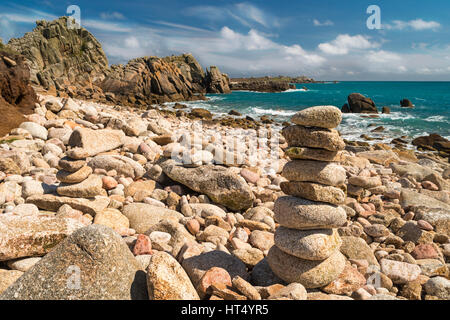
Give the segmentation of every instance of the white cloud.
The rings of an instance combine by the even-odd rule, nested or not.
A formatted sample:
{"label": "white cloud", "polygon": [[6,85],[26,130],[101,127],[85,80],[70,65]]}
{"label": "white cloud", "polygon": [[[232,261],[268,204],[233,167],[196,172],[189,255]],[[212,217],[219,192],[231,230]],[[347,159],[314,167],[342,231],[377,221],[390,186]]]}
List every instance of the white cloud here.
{"label": "white cloud", "polygon": [[221,6],[196,6],[186,9],[184,13],[189,16],[195,16],[211,22],[215,24],[228,21],[231,18],[243,25],[250,28],[257,26],[262,26],[266,28],[280,26],[279,19],[255,6],[255,5],[245,2],[231,5]]}
{"label": "white cloud", "polygon": [[422,19],[418,18],[420,19],[410,20],[411,21],[394,20],[391,24],[387,24],[383,25],[383,28],[389,30],[401,30],[410,29],[418,31],[429,30],[433,30],[435,31],[441,27],[441,23],[434,21],[426,21]]}
{"label": "white cloud", "polygon": [[125,17],[122,13],[116,12],[102,12],[101,14],[100,12],[100,17],[105,20],[113,20],[115,19],[120,20],[124,20],[125,18]]}
{"label": "white cloud", "polygon": [[327,54],[334,55],[347,55],[350,51],[360,49],[365,49],[374,48],[379,46],[379,44],[370,42],[368,37],[360,35],[351,36],[346,34],[339,35],[334,41],[319,44],[318,48],[323,52]]}
{"label": "white cloud", "polygon": [[81,21],[82,27],[86,28],[90,28],[103,31],[116,32],[120,32],[124,33],[128,32],[132,32],[133,30],[131,27],[118,23],[113,22],[96,20],[90,19],[84,19],[86,20],[81,19]]}
{"label": "white cloud", "polygon": [[370,51],[366,56],[366,58],[369,62],[382,64],[396,62],[401,61],[401,57],[400,55],[395,53],[382,50],[378,50],[380,51]]}
{"label": "white cloud", "polygon": [[320,20],[315,19],[313,20],[314,26],[322,27],[323,26],[333,26],[334,24],[334,22],[330,20],[327,20],[323,22],[318,21]]}

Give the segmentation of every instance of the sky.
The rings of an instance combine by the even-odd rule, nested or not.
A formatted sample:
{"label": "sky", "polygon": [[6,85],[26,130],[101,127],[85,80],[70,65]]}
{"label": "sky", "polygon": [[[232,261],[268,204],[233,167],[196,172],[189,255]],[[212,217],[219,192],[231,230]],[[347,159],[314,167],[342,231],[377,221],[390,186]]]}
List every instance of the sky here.
{"label": "sky", "polygon": [[[13,37],[19,37],[34,28],[36,20],[53,20],[60,16],[71,15],[66,9],[71,5],[77,5],[80,9],[81,26],[90,31],[102,44],[110,64],[126,63],[130,59],[142,56],[166,56],[174,54],[192,53],[204,67],[215,65],[232,77],[276,75],[300,76],[305,75],[321,80],[364,80],[450,81],[450,0],[386,0],[382,1],[370,0],[279,0],[275,1],[133,0],[124,1],[104,0],[24,0],[18,1],[0,0],[0,37],[6,42]],[[378,5],[381,24],[376,28],[368,28],[377,20],[372,17],[374,11],[366,12],[371,5]]]}

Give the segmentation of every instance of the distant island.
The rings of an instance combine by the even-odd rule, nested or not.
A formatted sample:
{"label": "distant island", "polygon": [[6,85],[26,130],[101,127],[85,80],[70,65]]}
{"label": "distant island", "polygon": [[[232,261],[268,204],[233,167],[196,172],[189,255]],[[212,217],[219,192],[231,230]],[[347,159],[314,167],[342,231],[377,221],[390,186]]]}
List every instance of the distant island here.
{"label": "distant island", "polygon": [[[317,81],[312,78],[305,76],[291,77],[279,75],[279,76],[252,77],[248,78],[234,78],[230,79],[230,89],[233,91],[240,91],[245,90],[263,92],[280,92],[285,91],[291,89],[296,89],[295,83],[296,84],[325,83],[325,81]],[[336,81],[333,82],[337,83]]]}

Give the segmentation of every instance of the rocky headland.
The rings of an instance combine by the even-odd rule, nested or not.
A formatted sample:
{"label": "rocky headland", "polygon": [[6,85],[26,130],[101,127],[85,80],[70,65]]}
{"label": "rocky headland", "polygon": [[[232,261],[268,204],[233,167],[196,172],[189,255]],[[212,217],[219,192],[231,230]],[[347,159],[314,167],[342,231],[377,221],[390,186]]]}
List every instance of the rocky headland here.
{"label": "rocky headland", "polygon": [[225,93],[229,92],[228,76],[221,73],[217,67],[212,66],[206,73],[191,54],[163,58],[155,57],[145,57],[133,59],[125,65],[117,65],[109,66],[107,58],[100,43],[90,32],[83,28],[77,29],[68,28],[66,16],[50,22],[44,21],[38,21],[34,30],[25,34],[22,38],[12,39],[8,42],[7,46],[25,57],[30,66],[32,84],[41,88],[50,94],[65,97],[76,97],[96,101],[116,103],[135,106],[144,106],[148,104],[171,101],[201,100],[206,92],[217,93]]}

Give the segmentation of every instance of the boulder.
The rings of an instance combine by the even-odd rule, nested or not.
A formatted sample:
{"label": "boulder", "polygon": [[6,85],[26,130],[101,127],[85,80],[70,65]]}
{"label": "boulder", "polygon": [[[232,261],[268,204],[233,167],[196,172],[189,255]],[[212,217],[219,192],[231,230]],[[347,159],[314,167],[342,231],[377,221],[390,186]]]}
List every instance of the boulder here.
{"label": "boulder", "polygon": [[337,186],[344,184],[346,179],[346,170],[338,164],[326,162],[305,160],[295,160],[287,163],[284,167],[282,173],[283,177],[290,181],[307,182],[313,182],[326,185]]}
{"label": "boulder", "polygon": [[380,260],[381,271],[388,276],[394,283],[399,284],[404,284],[416,280],[421,273],[421,268],[417,265],[404,262],[385,259]]}
{"label": "boulder", "polygon": [[237,211],[249,208],[253,204],[254,196],[249,186],[243,178],[235,173],[231,170],[219,166],[209,165],[196,168],[186,168],[176,165],[175,161],[168,160],[160,164],[165,174],[173,180],[182,184],[197,192],[207,195],[210,199],[216,203],[221,204],[233,210]]}
{"label": "boulder", "polygon": [[280,186],[283,192],[289,195],[306,199],[313,201],[322,202],[338,205],[343,204],[345,200],[346,196],[344,192],[340,189],[335,187],[318,184],[314,183],[306,182],[282,182]]}
{"label": "boulder", "polygon": [[78,230],[65,240],[36,264],[2,294],[0,299],[37,300],[116,300],[147,299],[147,294],[145,284],[145,273],[140,270],[140,265],[134,257],[126,244],[119,235],[107,227],[99,225],[93,225]]}
{"label": "boulder", "polygon": [[147,271],[147,287],[150,300],[199,300],[199,297],[187,274],[178,262],[170,255],[164,252],[159,252],[152,255]]}
{"label": "boulder", "polygon": [[335,128],[341,123],[342,119],[342,114],[340,110],[336,107],[332,106],[316,106],[298,112],[292,117],[291,121],[295,124],[303,126],[315,127],[328,128],[330,129]]}
{"label": "boulder", "polygon": [[305,148],[299,147],[290,147],[285,151],[285,155],[292,159],[307,160],[327,161],[330,162],[337,162],[341,160],[341,152],[335,151],[330,151],[322,149]]}
{"label": "boulder", "polygon": [[408,99],[402,99],[400,102],[400,106],[406,108],[413,108],[414,106],[412,102]]}
{"label": "boulder", "polygon": [[0,261],[5,261],[24,257],[41,256],[45,255],[64,239],[78,229],[85,226],[76,220],[63,218],[57,218],[49,216],[25,215],[27,216],[7,215],[0,215]]}
{"label": "boulder", "polygon": [[344,113],[378,113],[378,110],[375,104],[371,99],[364,96],[358,93],[353,93],[348,96],[348,103],[343,106],[342,111]]}
{"label": "boulder", "polygon": [[0,269],[0,295],[10,286],[16,281],[23,275],[23,272],[16,270],[12,270]]}
{"label": "boulder", "polygon": [[346,211],[340,207],[333,205],[308,200],[295,197],[287,197],[279,197],[274,206],[275,220],[282,226],[299,230],[322,229],[328,229],[341,227],[347,220]]}
{"label": "boulder", "polygon": [[218,267],[226,270],[232,278],[239,276],[244,279],[248,278],[245,264],[240,260],[234,256],[221,251],[216,250],[190,257],[183,260],[182,265],[186,271],[195,287],[197,287],[201,279],[206,272],[213,267]]}
{"label": "boulder", "polygon": [[47,140],[48,134],[47,129],[44,127],[34,122],[23,122],[19,127],[22,129],[26,130],[35,138],[41,139],[43,140]]}
{"label": "boulder", "polygon": [[301,259],[287,254],[275,246],[270,249],[270,250],[267,256],[267,260],[271,268],[276,275],[287,282],[290,283],[296,282],[302,284],[305,288],[310,289],[319,288],[329,284],[339,276],[344,269],[346,261],[344,256],[338,251],[332,254],[328,259],[320,261],[313,261]]}
{"label": "boulder", "polygon": [[57,174],[57,178],[60,182],[72,184],[79,183],[83,181],[89,177],[92,173],[93,172],[92,168],[88,167],[89,166],[84,166],[77,171],[75,172],[69,172],[60,170]]}
{"label": "boulder", "polygon": [[348,259],[359,260],[367,260],[370,265],[380,266],[372,250],[366,242],[361,238],[356,237],[352,236],[341,236],[342,244],[340,250]]}
{"label": "boulder", "polygon": [[428,210],[432,209],[443,210],[450,210],[450,205],[441,201],[435,199],[420,193],[410,190],[406,189],[402,189],[400,198],[400,202],[403,208],[409,208],[410,210],[417,211],[421,209]]}
{"label": "boulder", "polygon": [[130,223],[130,227],[134,229],[138,233],[142,234],[147,232],[151,228],[158,224],[162,220],[166,219],[170,219],[178,222],[183,216],[182,214],[176,211],[147,204],[143,203],[132,203],[127,205],[123,209],[123,214],[128,218]]}
{"label": "boulder", "polygon": [[275,244],[278,248],[288,254],[302,259],[315,261],[324,260],[330,257],[340,247],[342,242],[336,229],[310,230],[305,231],[285,228],[286,227],[279,227],[275,233],[275,239],[274,237]]}
{"label": "boulder", "polygon": [[55,212],[57,212],[60,207],[66,204],[74,209],[79,210],[92,216],[95,216],[97,212],[103,211],[110,203],[110,199],[106,197],[97,197],[94,199],[79,199],[67,197],[60,197],[48,194],[49,195],[35,195],[31,196],[26,199],[27,203],[35,204],[39,209]]}
{"label": "boulder", "polygon": [[437,134],[430,134],[432,135],[419,137],[412,141],[412,144],[418,147],[428,150],[434,151],[436,150],[441,151],[450,152],[450,141]]}
{"label": "boulder", "polygon": [[29,158],[25,152],[14,150],[0,150],[0,171],[11,174],[22,174],[26,173],[30,170],[31,164]]}
{"label": "boulder", "polygon": [[345,149],[345,143],[336,130],[332,129],[310,128],[296,125],[294,126],[290,126],[283,129],[282,133],[288,143],[289,147],[304,147],[325,149],[329,151],[339,151]]}
{"label": "boulder", "polygon": [[91,175],[85,180],[79,183],[71,185],[62,185],[57,188],[57,192],[60,196],[64,196],[76,198],[93,198],[96,196],[106,196],[106,192],[103,188],[103,184],[101,176],[96,175]]}
{"label": "boulder", "polygon": [[95,156],[100,153],[109,151],[117,148],[123,145],[123,142],[125,135],[122,130],[111,130],[107,129],[101,130],[94,130],[86,128],[77,128],[72,133],[69,140],[69,145],[73,148],[67,152],[68,156],[74,159],[83,159],[87,157]]}
{"label": "boulder", "polygon": [[142,165],[135,161],[127,157],[118,155],[100,155],[95,157],[90,161],[89,161],[88,165],[95,170],[96,168],[103,169],[107,171],[114,170],[120,175],[124,175],[126,177],[130,177],[134,179],[137,179],[141,177],[145,174],[145,170]]}
{"label": "boulder", "polygon": [[429,295],[438,297],[439,299],[446,300],[450,300],[450,280],[447,279],[443,277],[435,277],[430,279],[425,283],[424,288],[427,294]]}

